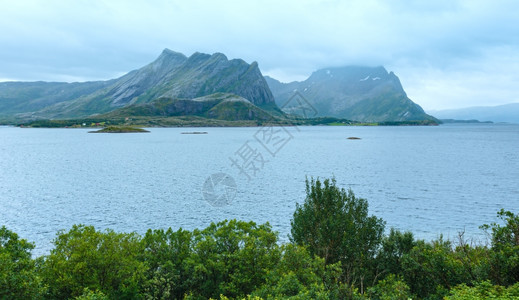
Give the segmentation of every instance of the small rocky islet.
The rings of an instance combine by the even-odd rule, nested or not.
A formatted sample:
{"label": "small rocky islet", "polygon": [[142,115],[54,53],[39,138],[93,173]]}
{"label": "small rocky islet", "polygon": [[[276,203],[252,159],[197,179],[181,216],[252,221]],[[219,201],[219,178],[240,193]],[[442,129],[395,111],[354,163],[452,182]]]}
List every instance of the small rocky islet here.
{"label": "small rocky islet", "polygon": [[89,131],[89,133],[149,133],[149,131],[142,128],[130,126],[109,126],[102,129],[95,131]]}

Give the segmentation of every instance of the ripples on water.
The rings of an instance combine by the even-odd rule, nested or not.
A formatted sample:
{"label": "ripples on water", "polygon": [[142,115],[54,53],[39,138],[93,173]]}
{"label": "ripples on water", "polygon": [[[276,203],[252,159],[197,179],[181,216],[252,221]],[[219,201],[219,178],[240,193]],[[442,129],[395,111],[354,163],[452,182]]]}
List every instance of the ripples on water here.
{"label": "ripples on water", "polygon": [[[295,204],[305,199],[305,176],[327,178],[335,176],[339,185],[353,190],[357,196],[368,199],[371,213],[383,218],[389,227],[413,231],[418,238],[434,239],[441,233],[451,239],[464,230],[469,238],[483,239],[479,225],[496,221],[496,212],[501,208],[512,210],[519,208],[519,125],[443,125],[438,127],[308,127],[290,128],[293,138],[273,157],[264,152],[267,161],[262,169],[250,180],[231,165],[230,159],[245,142],[262,150],[253,137],[259,128],[194,128],[186,131],[208,131],[203,135],[181,134],[186,128],[151,129],[149,134],[88,134],[84,129],[24,129],[8,127],[0,127],[0,223],[37,245],[36,255],[47,253],[57,231],[79,223],[95,225],[98,229],[109,228],[119,231],[144,233],[148,228],[204,228],[211,222],[232,218],[270,223],[280,234],[281,240],[286,241]],[[238,189],[231,206],[213,207],[203,200],[201,189],[206,178],[217,172],[229,173],[236,181]],[[362,140],[347,140],[348,136],[359,136]]]}

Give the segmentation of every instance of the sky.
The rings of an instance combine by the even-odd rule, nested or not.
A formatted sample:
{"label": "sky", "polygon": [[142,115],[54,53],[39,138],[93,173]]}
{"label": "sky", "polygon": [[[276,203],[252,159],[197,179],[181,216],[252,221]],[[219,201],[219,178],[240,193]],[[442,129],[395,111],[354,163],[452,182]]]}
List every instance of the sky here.
{"label": "sky", "polygon": [[249,63],[257,61],[263,74],[285,82],[305,79],[316,69],[351,65],[382,66],[398,75],[409,97],[428,111],[476,106],[489,106],[519,102],[519,0],[426,0],[422,1],[402,0],[358,0],[272,1],[240,0],[236,1],[166,0],[133,1],[129,0],[0,0],[0,81],[83,81],[112,79],[150,63],[166,48],[189,55],[195,52],[211,53],[222,52],[229,58],[240,58]]}

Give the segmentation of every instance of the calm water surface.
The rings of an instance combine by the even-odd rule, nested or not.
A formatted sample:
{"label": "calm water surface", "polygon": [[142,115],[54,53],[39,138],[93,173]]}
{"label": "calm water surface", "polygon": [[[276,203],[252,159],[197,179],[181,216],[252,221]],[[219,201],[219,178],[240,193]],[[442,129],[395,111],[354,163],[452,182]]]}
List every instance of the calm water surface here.
{"label": "calm water surface", "polygon": [[[281,240],[286,240],[296,202],[303,202],[305,195],[305,176],[326,178],[335,176],[339,185],[353,190],[357,196],[368,199],[371,213],[383,218],[389,227],[413,231],[419,238],[432,239],[442,234],[453,239],[459,231],[466,231],[466,236],[478,239],[483,237],[478,225],[495,221],[496,212],[502,208],[518,211],[519,205],[519,125],[496,125],[444,125],[436,127],[305,127],[281,129],[270,139],[256,128],[152,128],[148,134],[89,134],[84,129],[25,129],[0,126],[0,223],[37,245],[34,254],[40,255],[48,252],[57,231],[79,223],[95,225],[99,229],[110,228],[119,231],[144,233],[148,228],[204,228],[211,222],[232,218],[270,223],[280,234]],[[210,175],[219,172],[227,173],[235,180],[237,187],[236,195],[231,204],[223,207],[214,207],[204,200],[202,191],[204,182]],[[231,158],[238,161],[248,153],[254,153],[256,170],[249,178],[231,163]],[[180,134],[187,131],[208,131],[200,135]],[[361,136],[362,140],[347,140],[351,136]],[[260,141],[274,154],[269,153]]]}

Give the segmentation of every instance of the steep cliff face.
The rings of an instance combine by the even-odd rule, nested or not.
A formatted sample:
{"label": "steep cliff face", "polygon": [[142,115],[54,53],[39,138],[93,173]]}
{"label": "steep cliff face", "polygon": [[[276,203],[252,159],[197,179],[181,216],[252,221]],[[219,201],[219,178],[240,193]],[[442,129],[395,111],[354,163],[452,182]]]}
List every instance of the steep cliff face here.
{"label": "steep cliff face", "polygon": [[[149,103],[159,98],[186,99],[192,99],[218,93],[231,93],[245,98],[252,104],[267,110],[280,112],[275,103],[274,98],[256,62],[249,64],[240,59],[228,60],[224,54],[218,53],[211,55],[200,53],[196,53],[188,57],[180,53],[165,49],[155,61],[137,70],[132,71],[120,78],[104,82],[67,84],[68,83],[38,84],[38,102],[31,98],[32,102],[22,96],[28,94],[17,89],[17,85],[29,91],[36,83],[13,83],[0,85],[0,107],[5,106],[5,111],[22,114],[20,116],[36,118],[75,118],[105,113],[134,104]],[[13,103],[17,104],[18,109],[14,109]]]}
{"label": "steep cliff face", "polygon": [[329,116],[365,122],[395,121],[428,120],[433,118],[425,113],[421,107],[408,98],[397,76],[392,72],[388,73],[384,67],[365,67],[351,66],[347,67],[322,69],[315,72],[305,81],[284,84],[274,79],[267,77],[266,78],[278,105],[282,107],[293,96],[296,90],[315,110],[317,116]]}
{"label": "steep cliff face", "polygon": [[178,70],[187,59],[185,55],[166,49],[165,49],[159,57],[152,63],[140,69],[131,72],[118,79],[115,84],[108,89],[100,92],[99,94],[110,98],[112,106],[123,106],[132,102],[133,99],[145,93],[156,86],[161,84],[173,73]]}
{"label": "steep cliff face", "polygon": [[212,94],[218,92],[231,93],[238,95],[248,100],[255,105],[262,106],[275,103],[273,96],[267,84],[260,71],[256,62],[249,64],[240,59],[228,60],[224,54],[218,53],[212,55],[197,53],[186,59],[178,69],[172,70],[164,80],[150,89],[136,100],[137,103],[148,102],[153,98],[163,97],[180,98],[194,98]]}

